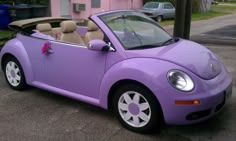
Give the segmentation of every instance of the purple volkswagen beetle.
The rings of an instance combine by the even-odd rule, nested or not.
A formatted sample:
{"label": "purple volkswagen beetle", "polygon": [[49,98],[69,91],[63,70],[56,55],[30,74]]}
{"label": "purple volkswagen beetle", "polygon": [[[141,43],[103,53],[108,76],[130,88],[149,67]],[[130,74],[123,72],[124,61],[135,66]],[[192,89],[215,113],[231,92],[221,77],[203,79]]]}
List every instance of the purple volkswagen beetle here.
{"label": "purple volkswagen beetle", "polygon": [[120,122],[129,129],[138,132],[149,132],[160,126],[161,122],[169,124],[190,124],[199,122],[208,119],[220,111],[227,101],[232,92],[232,78],[222,63],[217,56],[206,48],[194,42],[172,37],[165,31],[153,20],[138,12],[122,10],[102,13],[91,16],[86,27],[81,26],[77,26],[75,22],[62,18],[40,18],[12,22],[9,26],[11,29],[19,31],[14,39],[9,40],[2,49],[0,54],[1,64],[6,80],[10,87],[16,90],[21,90],[25,88],[29,85],[43,89],[78,100],[82,101],[107,109],[111,109],[115,114]]}

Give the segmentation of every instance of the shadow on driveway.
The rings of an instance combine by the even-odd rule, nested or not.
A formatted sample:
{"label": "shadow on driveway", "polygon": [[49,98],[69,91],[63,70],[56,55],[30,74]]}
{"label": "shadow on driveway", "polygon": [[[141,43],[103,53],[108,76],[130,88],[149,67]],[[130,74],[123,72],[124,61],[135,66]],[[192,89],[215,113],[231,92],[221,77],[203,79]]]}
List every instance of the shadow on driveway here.
{"label": "shadow on driveway", "polygon": [[213,44],[228,45],[235,46],[236,44],[236,25],[232,25],[228,26],[225,26],[225,27],[214,30],[198,35],[193,36],[192,35],[191,40],[195,41],[199,43],[208,44]]}

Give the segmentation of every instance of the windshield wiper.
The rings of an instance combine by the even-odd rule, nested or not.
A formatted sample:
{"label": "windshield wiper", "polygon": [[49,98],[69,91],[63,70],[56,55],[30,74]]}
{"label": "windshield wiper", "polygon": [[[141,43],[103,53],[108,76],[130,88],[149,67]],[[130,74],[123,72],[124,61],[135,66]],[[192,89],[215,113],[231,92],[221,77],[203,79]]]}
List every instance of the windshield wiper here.
{"label": "windshield wiper", "polygon": [[171,38],[167,40],[160,45],[161,46],[168,45],[174,42],[178,42],[180,40],[177,38]]}
{"label": "windshield wiper", "polygon": [[159,45],[144,45],[142,46],[138,46],[126,49],[129,50],[143,49],[147,49],[152,48],[159,47]]}
{"label": "windshield wiper", "polygon": [[169,39],[166,41],[160,44],[154,44],[148,45],[138,46],[126,49],[129,50],[144,49],[155,48],[155,47],[159,47],[173,43],[180,41],[179,40],[179,38],[173,38]]}

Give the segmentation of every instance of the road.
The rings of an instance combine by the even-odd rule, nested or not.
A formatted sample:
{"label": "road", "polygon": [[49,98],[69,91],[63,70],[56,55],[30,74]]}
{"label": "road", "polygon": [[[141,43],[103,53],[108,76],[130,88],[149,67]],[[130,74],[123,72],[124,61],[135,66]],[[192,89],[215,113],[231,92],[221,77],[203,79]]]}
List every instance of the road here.
{"label": "road", "polygon": [[[236,135],[236,87],[234,83],[233,97],[219,114],[213,118],[201,124],[185,126],[163,126],[160,131],[150,135],[142,135],[127,130],[121,126],[112,114],[102,109],[80,102],[57,95],[46,91],[33,88],[22,92],[14,91],[8,87],[4,80],[2,71],[0,71],[0,141],[45,141],[49,140],[64,141],[74,140],[81,141],[118,141],[122,140],[137,141],[187,141],[204,141],[208,140],[221,141],[223,140],[228,141],[235,141]],[[221,57],[236,81],[236,48],[227,46],[226,47],[214,46],[207,46],[213,51]]]}
{"label": "road", "polygon": [[[212,18],[207,20],[193,21],[191,24],[191,31],[190,35],[193,36],[202,34],[206,32],[214,30],[227,26],[232,25],[236,25],[236,13],[232,14],[231,14],[223,16]],[[168,25],[170,26],[165,26],[164,29],[168,31],[171,34],[173,34],[173,25]]]}

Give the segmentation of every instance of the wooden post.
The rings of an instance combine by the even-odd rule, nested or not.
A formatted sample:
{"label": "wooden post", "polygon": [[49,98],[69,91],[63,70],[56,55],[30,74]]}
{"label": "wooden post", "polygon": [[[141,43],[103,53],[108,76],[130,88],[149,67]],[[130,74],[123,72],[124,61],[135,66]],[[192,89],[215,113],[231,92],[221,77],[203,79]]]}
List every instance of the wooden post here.
{"label": "wooden post", "polygon": [[183,38],[184,37],[184,33],[185,17],[185,12],[186,4],[186,0],[176,0],[176,10],[175,17],[174,32],[174,36],[177,37]]}
{"label": "wooden post", "polygon": [[176,0],[176,13],[175,17],[174,32],[174,36],[177,37],[188,39],[190,38],[190,31],[191,23],[192,7],[192,0]]}
{"label": "wooden post", "polygon": [[191,24],[192,10],[192,0],[187,0],[186,4],[185,19],[184,34],[183,38],[186,39],[190,39],[190,34]]}

